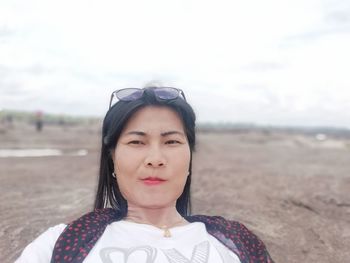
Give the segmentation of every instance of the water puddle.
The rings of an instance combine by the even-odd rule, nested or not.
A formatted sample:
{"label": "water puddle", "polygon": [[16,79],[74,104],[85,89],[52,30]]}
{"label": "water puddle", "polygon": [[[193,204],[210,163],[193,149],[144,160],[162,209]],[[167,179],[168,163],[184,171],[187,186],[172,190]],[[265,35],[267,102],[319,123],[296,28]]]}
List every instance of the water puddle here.
{"label": "water puddle", "polygon": [[88,153],[88,151],[84,149],[74,150],[76,151],[63,152],[62,150],[56,149],[0,149],[0,158],[19,157],[38,157],[59,156],[86,156]]}

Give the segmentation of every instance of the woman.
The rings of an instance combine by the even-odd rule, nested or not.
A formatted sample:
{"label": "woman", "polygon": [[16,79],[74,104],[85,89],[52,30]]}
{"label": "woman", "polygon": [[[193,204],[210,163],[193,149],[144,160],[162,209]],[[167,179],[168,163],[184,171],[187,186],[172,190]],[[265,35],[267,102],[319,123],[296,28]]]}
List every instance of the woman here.
{"label": "woman", "polygon": [[[67,225],[61,224],[48,230],[26,247],[17,262],[143,262],[148,263],[175,262],[224,262],[273,262],[263,243],[252,233],[240,223],[226,220],[222,217],[190,216],[190,190],[192,166],[192,155],[195,145],[195,115],[191,107],[186,101],[183,91],[175,88],[165,87],[148,87],[143,89],[122,89],[112,93],[109,110],[106,115],[103,123],[99,181],[97,191],[94,211]],[[114,98],[118,98],[118,102],[112,105]]]}

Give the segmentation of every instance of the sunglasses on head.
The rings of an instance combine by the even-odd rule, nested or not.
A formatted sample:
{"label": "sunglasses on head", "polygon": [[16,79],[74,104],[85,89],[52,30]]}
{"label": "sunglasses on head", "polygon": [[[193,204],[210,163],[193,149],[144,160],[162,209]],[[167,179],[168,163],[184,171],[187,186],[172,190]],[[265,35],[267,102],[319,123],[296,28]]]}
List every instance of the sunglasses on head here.
{"label": "sunglasses on head", "polygon": [[[141,98],[143,95],[146,89],[136,88],[126,88],[124,89],[117,90],[113,92],[112,92],[110,100],[109,107],[110,109],[112,106],[113,99],[115,96],[118,100],[123,101],[133,101]],[[171,87],[156,87],[149,89],[149,88],[146,90],[152,90],[152,91],[156,97],[157,98],[161,100],[172,100],[177,98],[181,95],[184,100],[186,101],[185,95],[183,91],[180,89],[175,88]]]}

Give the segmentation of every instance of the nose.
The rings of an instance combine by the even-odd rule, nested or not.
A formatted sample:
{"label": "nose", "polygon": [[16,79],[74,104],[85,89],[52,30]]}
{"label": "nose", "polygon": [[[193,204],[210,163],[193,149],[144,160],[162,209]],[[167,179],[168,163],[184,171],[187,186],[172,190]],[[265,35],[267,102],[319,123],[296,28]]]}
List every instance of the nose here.
{"label": "nose", "polygon": [[152,168],[160,167],[164,166],[166,162],[162,151],[159,146],[153,146],[155,147],[151,147],[145,159],[145,165],[148,167],[154,167]]}

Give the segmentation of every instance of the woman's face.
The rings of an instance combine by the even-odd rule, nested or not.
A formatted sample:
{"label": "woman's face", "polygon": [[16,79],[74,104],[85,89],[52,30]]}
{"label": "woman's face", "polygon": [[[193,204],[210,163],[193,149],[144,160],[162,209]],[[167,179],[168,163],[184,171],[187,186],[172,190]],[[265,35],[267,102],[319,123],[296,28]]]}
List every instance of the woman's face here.
{"label": "woman's face", "polygon": [[182,193],[189,172],[190,154],[190,150],[189,146],[182,122],[177,113],[167,107],[155,106],[148,106],[136,112],[130,119],[122,132],[117,144],[113,155],[114,167],[119,187],[123,196],[127,201],[129,206],[134,206],[146,208],[159,208],[169,206],[175,206],[177,199]]}

